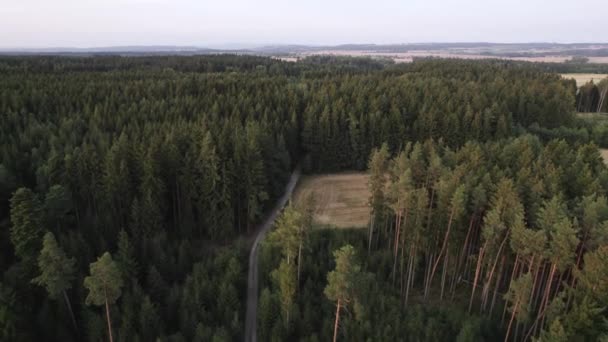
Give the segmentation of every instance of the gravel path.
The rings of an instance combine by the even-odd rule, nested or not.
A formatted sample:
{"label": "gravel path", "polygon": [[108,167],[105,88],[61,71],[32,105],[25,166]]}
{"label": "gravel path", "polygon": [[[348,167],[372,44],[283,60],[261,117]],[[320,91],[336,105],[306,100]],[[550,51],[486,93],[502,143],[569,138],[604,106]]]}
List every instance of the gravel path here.
{"label": "gravel path", "polygon": [[258,250],[260,242],[264,239],[265,235],[272,226],[277,216],[289,200],[297,182],[300,177],[301,172],[298,166],[292,174],[287,186],[284,194],[279,200],[267,218],[258,228],[258,232],[251,249],[249,259],[247,297],[247,304],[245,324],[245,342],[256,342],[257,338],[257,313],[258,291]]}

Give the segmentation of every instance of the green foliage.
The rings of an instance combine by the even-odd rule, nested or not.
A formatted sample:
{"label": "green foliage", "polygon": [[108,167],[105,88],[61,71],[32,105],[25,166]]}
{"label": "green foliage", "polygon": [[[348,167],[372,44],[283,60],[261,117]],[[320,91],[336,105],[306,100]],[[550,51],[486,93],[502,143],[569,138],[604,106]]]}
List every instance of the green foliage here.
{"label": "green foliage", "polygon": [[112,304],[120,297],[123,283],[122,275],[116,263],[108,252],[105,252],[97,261],[90,264],[90,275],[84,279],[84,285],[88,290],[89,292],[86,298],[86,304],[101,306],[107,303]]}
{"label": "green foliage", "polygon": [[127,233],[123,230],[120,230],[118,238],[118,250],[116,256],[116,262],[119,268],[122,273],[122,279],[126,280],[135,279],[137,274],[138,269],[138,265],[134,253],[134,249],[130,241]]}
{"label": "green foliage", "polygon": [[360,271],[360,267],[355,260],[355,254],[353,246],[349,245],[345,245],[338,250],[334,252],[335,264],[335,270],[327,274],[327,285],[324,291],[327,298],[335,302],[340,301],[346,305],[353,299],[356,281]]}
{"label": "green foliage", "polygon": [[43,246],[38,259],[38,266],[41,274],[31,281],[47,289],[50,299],[57,299],[63,292],[72,287],[72,283],[75,279],[75,268],[76,260],[73,258],[68,258],[63,251],[58,245],[54,235],[48,231],[43,238]]}
{"label": "green foliage", "polygon": [[[293,64],[265,57],[227,56],[74,57],[0,57],[0,265],[2,272],[0,323],[2,340],[101,340],[106,334],[102,315],[81,305],[100,302],[103,287],[111,287],[116,340],[242,340],[245,287],[245,244],[239,238],[253,229],[282,193],[292,168],[299,162],[309,173],[370,168],[370,204],[374,213],[369,232],[340,233],[311,231],[314,203],[286,209],[272,238],[280,245],[264,244],[261,281],[268,286],[271,270],[283,268],[285,292],[291,299],[289,325],[281,314],[281,285],[262,293],[260,304],[264,340],[326,340],[331,337],[335,307],[323,296],[327,273],[333,269],[332,251],[349,243],[361,258],[361,271],[341,320],[341,333],[350,339],[399,340],[499,339],[495,316],[505,306],[499,294],[509,293],[510,277],[517,280],[524,272],[539,273],[527,323],[520,323],[520,335],[547,305],[551,312],[537,330],[548,330],[557,318],[568,336],[585,336],[592,340],[601,337],[604,297],[588,283],[598,280],[585,270],[588,255],[597,275],[603,274],[598,250],[606,244],[608,173],[593,142],[604,145],[606,126],[600,123],[574,118],[575,107],[597,108],[604,83],[585,87],[577,96],[575,85],[543,70],[601,67],[584,65],[537,65],[500,61],[421,60],[399,65],[370,59],[317,56]],[[39,283],[53,284],[53,293],[71,284],[78,334],[60,324],[63,309],[50,303],[48,293],[29,285],[39,256],[54,267],[40,268]],[[482,319],[475,318],[479,309],[463,310],[479,263],[480,288],[471,302],[482,301]],[[115,261],[105,255],[92,265],[87,281],[84,266],[104,251],[111,251]],[[47,231],[53,231],[57,248],[42,246],[42,236]],[[428,276],[436,264],[437,277]],[[548,273],[557,262],[553,279]]]}
{"label": "green foliage", "polygon": [[42,232],[40,206],[40,204],[34,193],[29,188],[19,188],[14,194],[11,199],[10,219],[12,224],[10,234],[11,240],[15,249],[15,254],[23,260],[30,260],[36,257],[39,250],[40,246]]}
{"label": "green foliage", "polygon": [[271,277],[274,281],[278,289],[279,297],[282,308],[283,316],[285,324],[288,324],[291,310],[292,310],[295,299],[296,289],[296,271],[293,264],[289,264],[284,259],[280,264],[278,268],[271,273]]}

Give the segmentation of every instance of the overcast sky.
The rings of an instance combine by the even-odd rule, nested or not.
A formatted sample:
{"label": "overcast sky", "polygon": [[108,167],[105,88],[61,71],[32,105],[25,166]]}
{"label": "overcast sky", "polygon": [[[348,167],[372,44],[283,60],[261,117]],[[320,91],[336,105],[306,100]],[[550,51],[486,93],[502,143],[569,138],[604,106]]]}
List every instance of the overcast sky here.
{"label": "overcast sky", "polygon": [[397,43],[432,42],[608,42],[608,0],[350,0],[94,0],[0,0],[0,47],[93,47],[127,45],[184,45],[225,47],[229,44],[245,45],[288,44]]}

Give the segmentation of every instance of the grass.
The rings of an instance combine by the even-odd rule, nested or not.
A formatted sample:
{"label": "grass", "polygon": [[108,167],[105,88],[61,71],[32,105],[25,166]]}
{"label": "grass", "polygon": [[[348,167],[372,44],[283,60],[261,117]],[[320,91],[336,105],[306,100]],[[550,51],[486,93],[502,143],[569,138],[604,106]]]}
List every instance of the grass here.
{"label": "grass", "polygon": [[312,192],[316,201],[316,209],[314,219],[314,223],[318,226],[331,226],[337,228],[366,227],[370,217],[370,211],[368,203],[369,195],[368,184],[368,175],[365,173],[358,173],[350,172],[348,173],[343,173],[320,175],[313,175],[303,177],[296,190],[294,196],[296,203]]}
{"label": "grass", "polygon": [[593,112],[577,112],[577,117],[586,121],[593,123],[605,123],[608,119],[608,113],[600,112],[601,113]]}

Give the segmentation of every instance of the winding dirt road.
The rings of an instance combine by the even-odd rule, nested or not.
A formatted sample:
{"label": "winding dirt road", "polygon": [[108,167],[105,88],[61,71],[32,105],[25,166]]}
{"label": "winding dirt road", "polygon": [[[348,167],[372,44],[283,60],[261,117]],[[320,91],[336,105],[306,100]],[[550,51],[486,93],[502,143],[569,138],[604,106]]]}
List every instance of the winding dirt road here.
{"label": "winding dirt road", "polygon": [[253,243],[249,257],[247,300],[247,305],[245,323],[245,342],[256,342],[257,338],[257,313],[258,291],[258,250],[260,242],[264,239],[265,235],[272,226],[279,213],[289,200],[301,173],[299,165],[293,172],[283,195],[278,201],[266,220],[259,226],[257,235]]}

